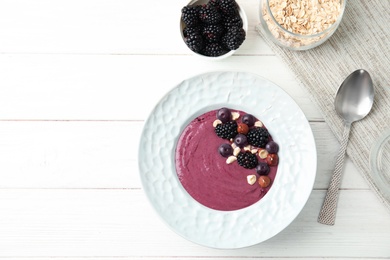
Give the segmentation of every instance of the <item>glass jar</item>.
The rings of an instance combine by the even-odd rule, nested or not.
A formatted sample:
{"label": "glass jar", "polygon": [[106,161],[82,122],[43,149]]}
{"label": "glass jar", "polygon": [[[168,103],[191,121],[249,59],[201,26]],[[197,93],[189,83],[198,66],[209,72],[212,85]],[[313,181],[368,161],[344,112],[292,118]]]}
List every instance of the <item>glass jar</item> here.
{"label": "glass jar", "polygon": [[371,176],[379,191],[386,199],[390,201],[390,129],[386,130],[374,144],[371,150],[370,159],[370,164]]}
{"label": "glass jar", "polygon": [[344,12],[347,0],[260,0],[260,8],[259,12],[261,27],[263,34],[277,44],[292,50],[307,50],[318,46],[326,41],[337,29],[342,19]]}

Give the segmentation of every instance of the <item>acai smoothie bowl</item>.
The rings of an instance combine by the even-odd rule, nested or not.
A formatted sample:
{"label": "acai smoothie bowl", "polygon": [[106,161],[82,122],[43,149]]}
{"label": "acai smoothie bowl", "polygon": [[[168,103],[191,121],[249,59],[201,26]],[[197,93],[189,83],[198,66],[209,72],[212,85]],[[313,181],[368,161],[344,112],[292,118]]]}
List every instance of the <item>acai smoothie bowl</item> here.
{"label": "acai smoothie bowl", "polygon": [[177,174],[182,185],[191,196],[200,203],[212,209],[229,211],[245,208],[259,201],[270,189],[276,176],[279,160],[278,154],[279,146],[272,138],[268,130],[260,120],[245,112],[224,107],[217,110],[212,110],[196,117],[187,125],[179,137],[175,152],[175,165]]}
{"label": "acai smoothie bowl", "polygon": [[275,84],[252,73],[240,72],[212,72],[199,75],[185,80],[176,86],[159,101],[150,114],[144,125],[139,145],[139,170],[143,189],[153,208],[166,224],[181,236],[195,243],[209,247],[222,249],[241,248],[260,243],[276,235],[291,223],[303,208],[312,190],[316,172],[316,147],[310,126],[303,112],[290,96]]}

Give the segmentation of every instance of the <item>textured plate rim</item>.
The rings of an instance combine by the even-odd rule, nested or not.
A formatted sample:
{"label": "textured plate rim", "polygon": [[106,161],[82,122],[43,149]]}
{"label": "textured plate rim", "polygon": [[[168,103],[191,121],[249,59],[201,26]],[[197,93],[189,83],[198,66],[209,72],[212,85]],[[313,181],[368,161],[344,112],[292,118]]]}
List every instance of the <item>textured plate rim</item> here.
{"label": "textured plate rim", "polygon": [[[272,82],[254,73],[225,71],[215,71],[200,74],[191,77],[183,81],[174,87],[165,95],[161,99],[155,106],[144,125],[140,140],[138,155],[139,172],[143,189],[151,205],[161,219],[175,232],[188,240],[200,245],[220,249],[231,249],[242,248],[258,244],[276,235],[288,226],[298,215],[305,205],[310,195],[313,188],[316,175],[317,163],[317,154],[315,142],[310,125],[303,112],[289,94]],[[309,161],[305,170],[309,173],[306,180],[305,185],[300,193],[299,201],[296,207],[286,210],[287,216],[279,225],[268,227],[261,227],[260,231],[267,231],[264,236],[260,235],[253,235],[253,229],[258,230],[258,226],[252,226],[251,229],[243,228],[247,233],[251,233],[254,238],[252,240],[238,241],[240,236],[233,231],[233,235],[228,240],[216,241],[215,237],[206,239],[207,233],[193,235],[191,231],[191,225],[186,226],[187,220],[176,222],[170,222],[171,218],[163,214],[165,202],[160,199],[156,202],[156,196],[152,195],[150,182],[147,178],[148,171],[144,169],[142,156],[145,152],[144,130],[150,127],[149,123],[155,112],[172,93],[179,90],[185,82],[189,82],[200,79],[203,81],[208,77],[219,76],[223,77],[224,75],[236,78],[245,77],[253,78],[254,81],[260,81],[284,97],[297,111],[293,111],[301,116],[299,123],[305,128],[306,138],[310,145],[306,148]],[[217,232],[222,232],[227,229],[228,225],[236,221],[240,218],[249,218],[249,214],[253,216],[253,212],[258,213],[259,207],[266,205],[270,200],[275,199],[276,188],[272,188],[263,199],[251,206],[240,210],[232,211],[215,211],[204,206],[195,201],[184,189],[178,179],[175,170],[170,172],[169,180],[175,182],[176,192],[184,196],[185,201],[193,206],[198,204],[197,212],[186,213],[190,220],[194,220],[204,213],[214,220],[219,219],[224,224],[228,223],[222,227],[217,228]],[[234,101],[233,103],[215,104],[210,104],[209,106],[197,107],[197,113],[206,112],[211,109],[219,107],[222,105],[233,106],[238,106],[238,108],[250,112],[251,108],[247,108],[242,103]],[[212,226],[216,224],[215,221],[210,223],[207,218],[203,220],[205,226]],[[174,141],[175,144],[180,133],[178,133]],[[185,231],[183,231],[183,227],[179,227],[179,224],[185,226]],[[279,171],[276,178],[282,177]],[[192,119],[187,117],[186,123]],[[282,214],[278,211],[274,216]],[[183,128],[183,120],[180,127]],[[173,163],[172,157],[169,163]],[[202,91],[199,87],[197,91]],[[193,113],[187,116],[193,116]]]}

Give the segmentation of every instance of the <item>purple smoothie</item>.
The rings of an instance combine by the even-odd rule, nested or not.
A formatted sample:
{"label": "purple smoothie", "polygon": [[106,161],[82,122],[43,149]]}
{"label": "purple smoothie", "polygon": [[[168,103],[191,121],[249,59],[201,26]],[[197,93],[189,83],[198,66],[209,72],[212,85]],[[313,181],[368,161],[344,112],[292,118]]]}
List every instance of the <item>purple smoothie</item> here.
{"label": "purple smoothie", "polygon": [[[230,143],[230,142],[217,136],[214,130],[213,123],[216,118],[216,110],[206,113],[196,118],[189,123],[183,131],[179,138],[176,149],[175,156],[176,172],[181,183],[187,192],[197,201],[207,207],[217,210],[228,211],[241,209],[249,206],[260,200],[267,192],[271,187],[277,171],[277,166],[270,167],[270,172],[268,176],[271,180],[271,185],[266,188],[260,187],[257,181],[252,185],[248,184],[247,179],[247,175],[255,175],[259,177],[255,169],[246,169],[240,166],[236,161],[230,164],[226,164],[226,159],[219,154],[218,147],[223,143]],[[246,112],[238,111],[242,117]],[[264,160],[258,158],[259,162]]]}

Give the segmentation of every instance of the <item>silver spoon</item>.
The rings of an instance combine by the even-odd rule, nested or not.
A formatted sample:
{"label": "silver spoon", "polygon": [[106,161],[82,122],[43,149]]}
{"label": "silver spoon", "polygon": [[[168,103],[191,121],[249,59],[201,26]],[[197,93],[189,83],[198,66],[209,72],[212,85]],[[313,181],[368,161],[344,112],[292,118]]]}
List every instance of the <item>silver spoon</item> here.
{"label": "silver spoon", "polygon": [[348,76],[340,86],[337,92],[335,100],[335,109],[338,114],[344,121],[344,129],[341,141],[340,148],[337,158],[334,172],[329,185],[327,193],[318,218],[318,222],[327,225],[334,225],[340,184],[344,161],[349,135],[351,124],[356,121],[363,119],[370,111],[372,107],[374,99],[374,91],[372,79],[367,71],[361,69],[355,71]]}

